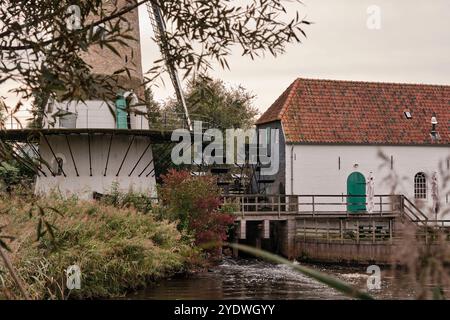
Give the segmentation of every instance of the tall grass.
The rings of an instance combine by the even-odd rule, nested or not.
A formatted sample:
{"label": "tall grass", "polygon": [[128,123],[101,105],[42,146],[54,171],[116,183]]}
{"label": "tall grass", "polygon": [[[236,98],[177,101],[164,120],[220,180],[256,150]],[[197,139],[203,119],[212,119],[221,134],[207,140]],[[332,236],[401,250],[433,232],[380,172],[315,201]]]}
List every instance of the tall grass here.
{"label": "tall grass", "polygon": [[[15,241],[9,243],[11,260],[26,285],[26,289],[32,298],[39,299],[86,298],[108,298],[122,296],[128,292],[145,286],[151,281],[167,275],[185,270],[187,263],[197,255],[189,238],[178,231],[175,224],[157,220],[150,214],[142,214],[133,208],[118,208],[108,205],[71,199],[64,200],[54,196],[49,198],[36,200],[40,207],[54,208],[45,212],[45,218],[53,227],[53,236],[46,232],[37,240],[38,215],[28,215],[33,205],[30,199],[15,197],[10,198],[0,197],[0,225],[6,225],[4,232],[15,237]],[[81,290],[67,291],[65,284],[66,278],[65,269],[72,265],[78,265],[82,271]],[[0,284],[3,280],[3,288],[0,293],[5,298],[19,295],[12,279],[1,263],[0,266]]]}
{"label": "tall grass", "polygon": [[[406,287],[415,292],[417,299],[449,299],[448,287],[450,288],[450,226],[438,228],[435,222],[428,222],[427,226],[405,222],[397,232],[399,234],[396,240],[396,251],[392,259],[391,269],[390,273],[398,288]],[[438,163],[436,171],[439,175],[439,190],[441,206],[438,214],[428,203],[413,198],[415,204],[430,220],[443,219],[450,221],[450,206],[444,207],[446,196],[450,194],[450,171],[445,164],[450,160],[450,156]],[[383,184],[390,189],[391,194],[401,194],[403,190],[407,190],[414,185],[414,177],[402,176],[394,170],[388,170],[386,176],[382,178]],[[381,162],[380,168],[387,168],[391,167],[390,158],[380,150],[379,155]],[[427,181],[427,189],[430,189],[432,173],[426,171]]]}

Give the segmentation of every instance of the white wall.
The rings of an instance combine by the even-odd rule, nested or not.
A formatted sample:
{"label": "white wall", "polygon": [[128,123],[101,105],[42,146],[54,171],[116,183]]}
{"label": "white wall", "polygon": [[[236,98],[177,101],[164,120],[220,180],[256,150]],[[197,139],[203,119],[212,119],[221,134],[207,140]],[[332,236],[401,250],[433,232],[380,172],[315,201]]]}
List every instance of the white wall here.
{"label": "white wall", "polygon": [[[294,145],[293,176],[293,187],[291,187],[291,145],[286,145],[286,194],[323,194],[338,195],[347,193],[346,184],[348,176],[355,171],[361,172],[367,178],[372,170],[375,180],[375,194],[391,194],[392,183],[384,178],[394,174],[398,176],[397,185],[394,193],[403,194],[413,201],[414,197],[414,175],[419,172],[425,172],[427,176],[428,193],[426,201],[418,204],[431,207],[431,176],[436,170],[439,174],[441,205],[446,208],[450,208],[450,180],[445,190],[442,186],[444,180],[442,173],[449,175],[450,147],[414,146],[384,146],[316,145]],[[381,152],[388,158],[384,161],[379,154]],[[391,155],[393,159],[393,170],[391,170],[390,161]],[[339,156],[341,160],[339,168]]]}
{"label": "white wall", "polygon": [[[69,140],[80,177],[77,177],[68,146],[64,136],[48,136],[49,142],[56,156],[64,160],[63,170],[68,177],[60,176],[53,177],[47,167],[43,164],[42,169],[47,175],[38,177],[35,190],[37,194],[45,194],[54,190],[59,191],[64,195],[76,194],[81,198],[92,198],[93,191],[104,194],[111,190],[113,183],[118,183],[120,191],[125,192],[131,190],[145,193],[151,196],[156,196],[156,184],[155,177],[145,176],[154,169],[154,163],[150,164],[141,177],[139,175],[153,158],[151,146],[147,151],[130,177],[129,174],[149,143],[149,138],[137,137],[131,147],[119,175],[116,176],[118,170],[131,140],[131,136],[114,136],[108,165],[107,176],[104,175],[108,152],[110,136],[94,136],[91,140],[92,177],[90,173],[88,141],[86,135],[70,135]],[[54,157],[46,142],[42,139],[40,143],[40,152],[43,158],[48,162],[51,167],[56,167]]]}
{"label": "white wall", "polygon": [[[89,100],[84,103],[70,102],[54,102],[50,113],[47,106],[46,114],[43,125],[44,128],[60,128],[60,124],[58,116],[54,119],[52,116],[59,110],[68,111],[77,114],[76,128],[94,128],[111,129],[116,128],[115,115],[114,117],[115,105],[112,101],[108,103],[104,101],[96,100]],[[149,129],[148,121],[143,115],[132,113],[130,119],[131,129],[140,129],[145,130]],[[146,107],[141,106],[134,108],[138,111],[145,112]]]}

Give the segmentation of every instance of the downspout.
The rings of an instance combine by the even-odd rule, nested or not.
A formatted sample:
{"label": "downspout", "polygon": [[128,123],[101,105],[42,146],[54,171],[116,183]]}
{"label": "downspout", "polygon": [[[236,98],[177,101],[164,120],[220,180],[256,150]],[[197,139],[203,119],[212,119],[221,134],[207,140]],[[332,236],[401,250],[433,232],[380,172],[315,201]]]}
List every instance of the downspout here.
{"label": "downspout", "polygon": [[294,145],[291,146],[290,160],[291,164],[290,162],[290,182],[291,188],[290,186],[291,194],[292,195],[294,195],[294,188],[293,190],[294,185],[294,181],[293,176],[294,172],[293,168],[294,154]]}

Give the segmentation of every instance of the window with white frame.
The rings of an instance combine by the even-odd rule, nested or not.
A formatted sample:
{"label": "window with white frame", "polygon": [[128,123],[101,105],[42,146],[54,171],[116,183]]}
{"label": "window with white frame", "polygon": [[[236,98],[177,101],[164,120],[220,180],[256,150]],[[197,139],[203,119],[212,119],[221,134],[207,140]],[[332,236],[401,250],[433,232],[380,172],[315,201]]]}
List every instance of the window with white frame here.
{"label": "window with white frame", "polygon": [[426,199],[427,197],[427,184],[426,177],[425,173],[421,172],[420,172],[415,175],[414,180],[414,197],[417,199]]}

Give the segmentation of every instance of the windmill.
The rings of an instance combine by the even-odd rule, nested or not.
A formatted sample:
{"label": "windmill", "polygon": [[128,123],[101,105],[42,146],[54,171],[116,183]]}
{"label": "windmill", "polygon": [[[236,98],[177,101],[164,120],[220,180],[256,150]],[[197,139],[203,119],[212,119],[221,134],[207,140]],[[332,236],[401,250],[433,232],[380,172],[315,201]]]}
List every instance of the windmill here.
{"label": "windmill", "polygon": [[[153,150],[154,144],[164,144],[164,150],[159,151],[157,156],[164,166],[170,162],[172,128],[151,128],[145,113],[136,102],[137,98],[143,95],[142,85],[144,81],[142,68],[140,43],[139,18],[137,9],[126,13],[126,20],[131,24],[129,41],[126,46],[115,48],[119,55],[106,48],[94,47],[81,57],[92,67],[92,73],[100,77],[113,75],[118,68],[128,68],[130,74],[119,78],[115,98],[105,102],[101,97],[92,97],[82,103],[74,101],[50,101],[45,109],[41,129],[19,128],[0,132],[0,138],[13,144],[14,148],[10,152],[21,162],[34,170],[37,177],[34,188],[36,194],[48,194],[56,191],[64,195],[76,195],[80,198],[90,199],[109,193],[113,187],[122,192],[134,191],[156,197],[156,168]],[[180,106],[184,115],[184,122],[192,133],[192,124],[177,71],[169,56],[165,25],[160,8],[154,0],[146,4],[148,13]],[[119,8],[127,5],[128,0],[118,0],[114,6]],[[200,171],[204,170],[202,163],[197,165]],[[109,1],[105,6],[113,6]],[[115,112],[111,114],[111,104]]]}
{"label": "windmill", "polygon": [[146,3],[148,13],[155,36],[157,42],[158,42],[162,55],[165,60],[167,69],[177,97],[178,102],[182,106],[185,117],[186,124],[190,131],[192,131],[192,124],[190,118],[189,113],[182,89],[181,84],[176,67],[174,65],[170,60],[169,55],[166,34],[166,26],[162,14],[161,10],[158,4],[154,0]]}
{"label": "windmill", "polygon": [[[92,74],[106,81],[116,74],[117,69],[128,69],[127,75],[117,76],[117,84],[113,86],[113,94],[106,102],[103,97],[94,94],[83,102],[71,101],[50,101],[45,107],[43,120],[40,128],[20,128],[0,131],[0,140],[10,142],[13,147],[10,151],[21,162],[34,170],[37,176],[34,190],[36,194],[49,194],[55,191],[63,195],[75,195],[80,198],[91,199],[110,193],[113,188],[120,192],[133,191],[156,197],[155,165],[153,156],[152,145],[159,143],[170,145],[171,131],[166,128],[151,128],[143,106],[136,105],[138,98],[143,96],[143,85],[144,81],[141,58],[140,37],[138,9],[125,13],[128,35],[125,46],[118,43],[114,52],[106,48],[95,46],[81,56],[84,61],[92,67]],[[114,2],[105,1],[104,8],[113,12],[128,5],[129,0],[118,0]],[[176,95],[180,95],[180,83],[174,68],[168,68],[178,89]],[[87,19],[95,21],[99,17],[93,16]],[[190,121],[186,111],[186,120],[189,125]],[[28,145],[30,152],[22,149]]]}

